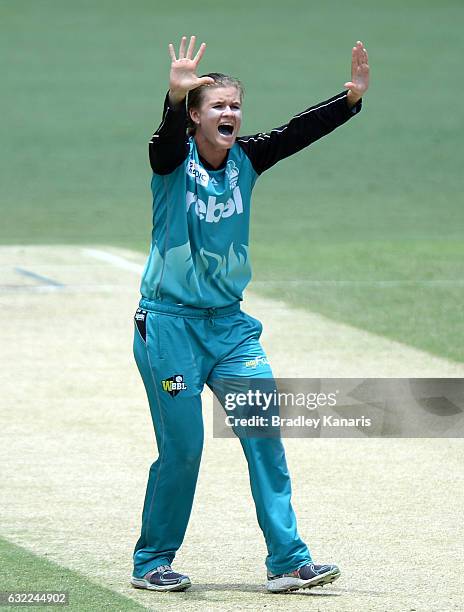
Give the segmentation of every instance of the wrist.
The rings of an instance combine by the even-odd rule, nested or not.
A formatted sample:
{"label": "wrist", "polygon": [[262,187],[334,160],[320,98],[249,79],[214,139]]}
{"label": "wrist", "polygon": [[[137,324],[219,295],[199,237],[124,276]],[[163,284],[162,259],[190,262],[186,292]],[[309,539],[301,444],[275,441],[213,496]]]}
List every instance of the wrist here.
{"label": "wrist", "polygon": [[350,109],[356,105],[362,97],[363,96],[356,93],[351,90],[349,90],[347,94],[347,102],[348,106]]}
{"label": "wrist", "polygon": [[170,89],[169,92],[169,103],[175,106],[178,105],[184,101],[186,97],[187,93],[187,91],[182,90]]}

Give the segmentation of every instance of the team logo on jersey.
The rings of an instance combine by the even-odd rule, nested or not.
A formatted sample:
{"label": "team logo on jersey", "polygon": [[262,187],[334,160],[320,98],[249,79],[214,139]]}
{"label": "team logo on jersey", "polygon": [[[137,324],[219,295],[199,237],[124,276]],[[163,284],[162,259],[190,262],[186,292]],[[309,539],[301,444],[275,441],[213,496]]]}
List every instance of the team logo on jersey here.
{"label": "team logo on jersey", "polygon": [[186,210],[189,211],[190,207],[194,204],[194,211],[199,218],[209,223],[213,222],[216,223],[221,219],[230,217],[234,214],[243,214],[243,203],[240,189],[237,185],[233,190],[232,197],[225,202],[218,202],[216,196],[209,196],[207,204],[202,200],[193,192],[187,191],[186,198]]}
{"label": "team logo on jersey", "polygon": [[187,174],[193,178],[194,178],[196,182],[204,187],[208,185],[209,180],[209,176],[207,172],[198,164],[192,159],[190,159],[187,166]]}
{"label": "team logo on jersey", "polygon": [[236,187],[238,182],[239,176],[239,171],[234,161],[233,160],[229,160],[226,165],[225,172],[232,190]]}
{"label": "team logo on jersey", "polygon": [[171,395],[171,397],[175,397],[179,392],[187,389],[187,386],[184,381],[183,375],[178,374],[171,377],[161,381],[162,389]]}

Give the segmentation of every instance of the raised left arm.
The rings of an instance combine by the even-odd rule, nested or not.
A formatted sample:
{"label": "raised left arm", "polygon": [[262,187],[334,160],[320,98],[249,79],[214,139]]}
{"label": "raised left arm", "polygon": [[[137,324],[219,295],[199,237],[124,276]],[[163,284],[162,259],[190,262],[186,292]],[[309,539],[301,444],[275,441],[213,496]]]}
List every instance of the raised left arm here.
{"label": "raised left arm", "polygon": [[249,158],[258,175],[270,168],[279,161],[301,150],[317,140],[323,137],[347,121],[361,110],[362,96],[367,90],[369,82],[369,66],[367,62],[367,52],[362,42],[358,41],[356,45],[352,50],[351,81],[345,83],[346,90],[331,98],[307,109],[295,116],[286,124],[267,132],[238,138],[237,143],[242,147]]}

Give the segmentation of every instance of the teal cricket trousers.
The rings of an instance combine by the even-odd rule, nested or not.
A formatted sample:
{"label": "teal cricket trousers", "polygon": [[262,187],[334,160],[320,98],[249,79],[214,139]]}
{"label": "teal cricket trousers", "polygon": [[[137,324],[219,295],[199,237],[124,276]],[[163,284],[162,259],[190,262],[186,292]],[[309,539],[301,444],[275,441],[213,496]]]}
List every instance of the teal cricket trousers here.
{"label": "teal cricket trousers", "polygon": [[[201,404],[201,393],[205,383],[212,388],[215,380],[241,377],[272,378],[272,372],[259,341],[262,330],[261,323],[240,310],[239,303],[220,308],[202,309],[141,299],[135,318],[134,356],[147,392],[158,448],[158,457],[150,469],[142,517],[141,534],[134,551],[134,576],[140,577],[160,565],[171,564],[183,541],[191,511],[200,463],[204,437]],[[274,575],[290,571],[312,561],[307,547],[298,535],[295,516],[291,503],[291,484],[281,438],[240,438],[248,466],[251,487],[259,525],[263,532],[267,548],[266,566]]]}

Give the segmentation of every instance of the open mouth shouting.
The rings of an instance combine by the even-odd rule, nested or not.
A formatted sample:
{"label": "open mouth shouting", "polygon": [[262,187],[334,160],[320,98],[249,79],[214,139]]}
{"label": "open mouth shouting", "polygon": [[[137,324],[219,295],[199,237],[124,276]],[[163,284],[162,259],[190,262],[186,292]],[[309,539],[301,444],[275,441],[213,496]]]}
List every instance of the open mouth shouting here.
{"label": "open mouth shouting", "polygon": [[233,135],[234,131],[234,126],[232,123],[228,122],[223,122],[225,123],[221,123],[218,127],[218,131],[220,135],[227,137],[231,137]]}

